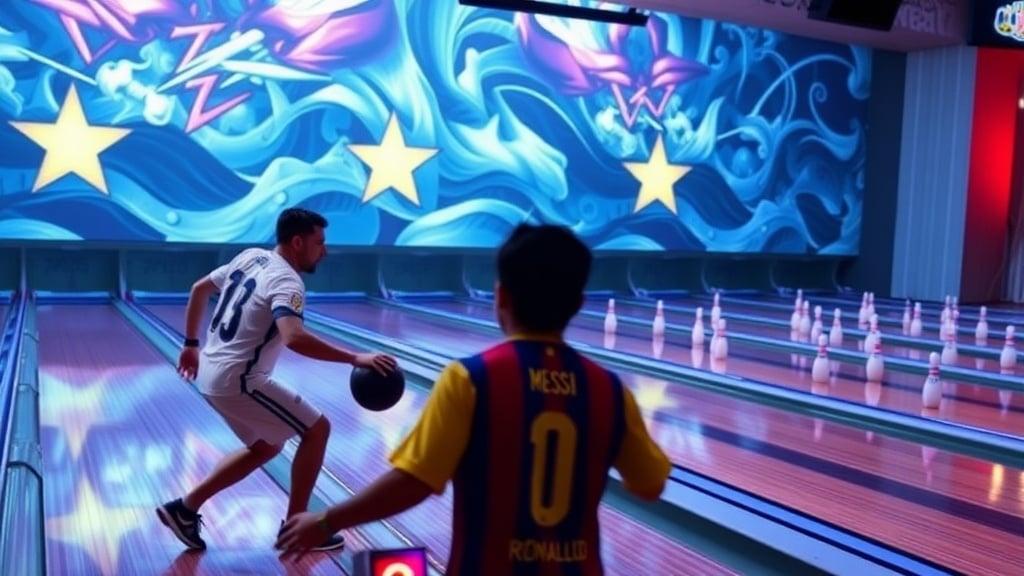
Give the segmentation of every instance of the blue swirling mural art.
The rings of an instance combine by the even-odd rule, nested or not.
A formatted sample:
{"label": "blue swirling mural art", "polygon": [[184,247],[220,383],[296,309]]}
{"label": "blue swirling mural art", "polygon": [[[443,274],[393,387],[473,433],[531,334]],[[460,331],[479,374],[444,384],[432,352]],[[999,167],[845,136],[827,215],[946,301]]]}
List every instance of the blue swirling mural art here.
{"label": "blue swirling mural art", "polygon": [[275,216],[284,206],[306,206],[329,217],[328,242],[337,246],[494,247],[522,221],[568,224],[597,250],[629,250],[852,255],[859,249],[864,182],[865,120],[870,88],[871,51],[732,24],[655,14],[645,29],[467,7],[450,0],[19,0],[5,3],[0,25],[0,238],[25,240],[261,243],[273,240]]}

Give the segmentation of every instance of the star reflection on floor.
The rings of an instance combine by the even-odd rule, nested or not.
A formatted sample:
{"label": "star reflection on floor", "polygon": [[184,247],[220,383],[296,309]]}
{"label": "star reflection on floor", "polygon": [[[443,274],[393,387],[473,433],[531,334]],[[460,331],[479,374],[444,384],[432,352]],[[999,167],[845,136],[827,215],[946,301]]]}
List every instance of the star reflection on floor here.
{"label": "star reflection on floor", "polygon": [[202,479],[227,452],[242,447],[220,418],[166,367],[153,369],[80,371],[72,383],[58,377],[64,370],[41,370],[41,421],[43,448],[48,572],[79,576],[148,573],[196,573],[201,562],[204,573],[311,573],[337,573],[337,566],[329,555],[306,560],[298,568],[280,563],[272,546],[286,507],[286,495],[261,471],[209,501],[202,511],[209,550],[204,554],[184,554],[185,548],[158,520],[153,509],[160,503],[176,497]]}

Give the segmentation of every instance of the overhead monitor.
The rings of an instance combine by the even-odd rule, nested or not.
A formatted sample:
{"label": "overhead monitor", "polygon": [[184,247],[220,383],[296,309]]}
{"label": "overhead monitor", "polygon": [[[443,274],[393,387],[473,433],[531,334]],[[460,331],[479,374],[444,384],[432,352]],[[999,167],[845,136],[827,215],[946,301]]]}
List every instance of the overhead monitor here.
{"label": "overhead monitor", "polygon": [[987,47],[1024,48],[1024,0],[972,0],[968,22],[967,43],[972,46]]}

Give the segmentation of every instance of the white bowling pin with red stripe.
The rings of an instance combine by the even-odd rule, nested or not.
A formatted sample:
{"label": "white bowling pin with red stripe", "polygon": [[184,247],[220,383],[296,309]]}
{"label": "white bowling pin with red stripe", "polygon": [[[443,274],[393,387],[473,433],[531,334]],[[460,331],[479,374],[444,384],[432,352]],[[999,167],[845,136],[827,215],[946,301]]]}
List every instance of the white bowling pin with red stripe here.
{"label": "white bowling pin with red stripe", "polygon": [[827,351],[827,338],[824,334],[818,336],[818,351],[812,365],[811,372],[812,382],[817,383],[824,383],[828,381],[830,373]]}
{"label": "white bowling pin with red stripe", "polygon": [[939,374],[940,355],[935,352],[931,352],[929,356],[929,372],[922,389],[922,406],[927,409],[935,409],[939,408],[942,398],[942,383]]}
{"label": "white bowling pin with red stripe", "polygon": [[880,332],[878,326],[878,314],[874,314],[870,317],[868,330],[863,343],[863,349],[868,352],[874,349],[874,343],[880,336]]}
{"label": "white bowling pin with red stripe", "polygon": [[866,378],[868,382],[881,382],[884,376],[884,359],[882,355],[881,342],[881,336],[873,340],[873,349],[870,353],[865,366]]}
{"label": "white bowling pin with red stripe", "polygon": [[1010,373],[1014,370],[1017,363],[1017,356],[1015,348],[1015,329],[1013,325],[1006,326],[1004,346],[1000,355],[1000,367],[1001,371],[1006,371]]}
{"label": "white bowling pin with red stripe", "polygon": [[840,308],[835,308],[834,311],[832,325],[829,334],[829,346],[833,348],[841,347],[843,343],[842,312]]}
{"label": "white bowling pin with red stripe", "polygon": [[986,346],[988,337],[987,307],[982,305],[979,312],[979,319],[976,326],[975,333],[975,338],[977,346]]}
{"label": "white bowling pin with red stripe", "polygon": [[822,307],[819,305],[814,308],[814,320],[811,327],[810,334],[810,342],[817,342],[823,331],[822,312]]}
{"label": "white bowling pin with red stripe", "polygon": [[956,345],[956,332],[950,324],[946,332],[946,337],[941,355],[941,363],[945,365],[955,365],[958,360],[958,353]]}
{"label": "white bowling pin with red stripe", "polygon": [[799,338],[801,342],[809,342],[810,332],[811,328],[810,307],[809,301],[804,300],[801,310],[801,315],[799,331]]}
{"label": "white bowling pin with red stripe", "polygon": [[911,323],[909,335],[914,338],[918,338],[921,336],[923,327],[921,316],[922,311],[920,302],[914,303],[913,317]]}

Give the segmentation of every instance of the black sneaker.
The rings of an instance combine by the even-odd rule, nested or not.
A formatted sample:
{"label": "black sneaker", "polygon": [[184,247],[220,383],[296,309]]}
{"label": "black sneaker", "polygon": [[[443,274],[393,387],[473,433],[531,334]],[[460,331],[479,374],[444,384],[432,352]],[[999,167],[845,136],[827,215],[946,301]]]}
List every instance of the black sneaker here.
{"label": "black sneaker", "polygon": [[202,523],[202,516],[186,508],[180,497],[157,508],[156,513],[163,524],[169,528],[181,542],[191,549],[198,550],[206,550],[206,544],[200,536],[200,527]]}
{"label": "black sneaker", "polygon": [[[323,544],[311,548],[310,551],[330,551],[344,548],[345,544],[345,538],[339,534],[335,534],[328,537]],[[282,521],[278,534],[279,538],[283,530],[284,521]]]}

